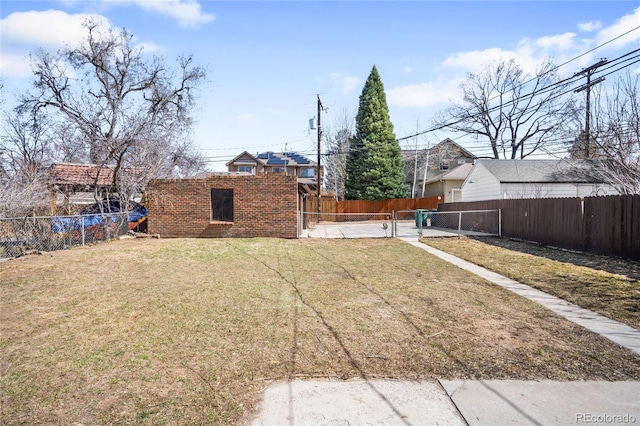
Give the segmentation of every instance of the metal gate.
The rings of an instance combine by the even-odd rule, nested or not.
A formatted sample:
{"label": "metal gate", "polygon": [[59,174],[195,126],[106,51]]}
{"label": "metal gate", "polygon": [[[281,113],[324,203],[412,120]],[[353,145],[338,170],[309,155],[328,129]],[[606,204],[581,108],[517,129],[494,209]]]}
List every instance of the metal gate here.
{"label": "metal gate", "polygon": [[323,213],[319,215],[315,212],[307,212],[301,214],[302,229],[300,233],[300,237],[333,238],[389,238],[394,237],[405,238],[436,237],[466,235],[501,235],[501,210],[486,210],[443,212],[419,209],[373,213]]}

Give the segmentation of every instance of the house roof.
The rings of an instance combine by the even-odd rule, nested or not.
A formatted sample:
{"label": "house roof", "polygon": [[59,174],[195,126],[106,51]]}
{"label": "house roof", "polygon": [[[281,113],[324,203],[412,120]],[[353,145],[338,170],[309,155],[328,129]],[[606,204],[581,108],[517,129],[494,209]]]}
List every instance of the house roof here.
{"label": "house roof", "polygon": [[245,159],[251,160],[256,162],[258,161],[256,157],[248,152],[247,151],[243,151],[243,152],[225,164],[228,168],[229,165],[234,163],[244,158]]}
{"label": "house roof", "polygon": [[51,165],[49,172],[49,182],[51,185],[84,186],[92,186],[97,184],[99,186],[111,186],[113,178],[113,169],[106,166],[101,167],[96,165],[89,164],[56,163]]}
{"label": "house roof", "polygon": [[252,161],[259,162],[265,166],[304,166],[315,167],[317,163],[304,156],[293,151],[285,152],[271,152],[271,151],[260,153],[255,156],[245,151],[243,153],[237,156],[226,164],[227,168],[231,164],[240,162],[247,159]]}
{"label": "house roof", "polygon": [[473,167],[473,164],[469,163],[466,163],[438,175],[426,181],[427,184],[439,181],[452,180],[460,180],[462,181],[466,179]]}
{"label": "house roof", "polygon": [[266,165],[272,165],[276,166],[280,165],[297,166],[315,166],[317,163],[304,156],[292,151],[290,152],[272,152],[270,151],[258,154],[257,158]]}
{"label": "house roof", "polygon": [[488,159],[479,159],[475,164],[481,164],[502,183],[600,183],[601,179],[594,178],[590,171],[593,168],[592,163],[585,161],[570,161],[562,159],[558,160],[510,160]]}
{"label": "house roof", "polygon": [[478,157],[476,156],[449,138],[447,138],[433,146],[428,149],[424,149],[420,150],[416,154],[416,150],[402,150],[402,154],[404,161],[411,161],[415,159],[416,155],[420,158],[426,155],[427,150],[431,154],[437,153],[442,149],[443,145],[452,145],[459,149],[463,157],[474,159]]}

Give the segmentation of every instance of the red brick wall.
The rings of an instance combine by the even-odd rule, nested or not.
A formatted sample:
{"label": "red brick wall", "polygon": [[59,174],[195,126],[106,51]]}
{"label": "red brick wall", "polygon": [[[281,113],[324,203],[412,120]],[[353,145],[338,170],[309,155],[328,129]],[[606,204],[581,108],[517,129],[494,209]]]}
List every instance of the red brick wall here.
{"label": "red brick wall", "polygon": [[[200,179],[163,179],[151,181],[146,189],[149,195],[148,212],[148,232],[168,238],[189,237],[215,238],[220,237],[265,237],[298,238],[297,219],[297,177],[275,174],[254,176],[246,175],[214,175]],[[234,223],[211,222],[211,188],[234,190]]]}

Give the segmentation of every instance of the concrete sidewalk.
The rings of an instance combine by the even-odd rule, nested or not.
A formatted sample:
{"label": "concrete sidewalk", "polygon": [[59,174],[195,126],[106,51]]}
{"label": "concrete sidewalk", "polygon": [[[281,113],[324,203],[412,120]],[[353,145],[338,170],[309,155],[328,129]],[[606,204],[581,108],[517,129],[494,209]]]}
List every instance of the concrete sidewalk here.
{"label": "concrete sidewalk", "polygon": [[613,382],[591,381],[578,382],[528,381],[458,381],[418,382],[373,380],[335,381],[316,381],[277,382],[265,390],[258,415],[250,426],[393,425],[475,425],[482,426],[519,425],[573,425],[588,424],[627,425],[640,424],[640,382]]}

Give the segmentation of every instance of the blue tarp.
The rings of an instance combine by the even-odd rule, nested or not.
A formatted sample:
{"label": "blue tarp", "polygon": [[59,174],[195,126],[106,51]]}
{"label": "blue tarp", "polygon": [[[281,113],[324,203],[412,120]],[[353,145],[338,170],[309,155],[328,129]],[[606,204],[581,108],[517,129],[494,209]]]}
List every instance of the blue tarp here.
{"label": "blue tarp", "polygon": [[[80,230],[84,224],[85,229],[91,226],[103,223],[103,217],[100,213],[100,204],[95,204],[81,211],[81,217],[54,217],[52,220],[52,231],[58,233],[68,232],[74,230]],[[102,210],[108,213],[104,215],[105,221],[110,221],[115,224],[118,220],[118,215],[109,213],[120,213],[120,204],[118,200],[111,200],[108,204],[105,202],[102,206]],[[128,222],[136,222],[142,218],[147,217],[148,213],[147,209],[138,203],[131,202],[128,214]]]}
{"label": "blue tarp", "polygon": [[[52,231],[58,233],[63,233],[75,230],[80,230],[84,224],[85,229],[91,226],[104,223],[101,215],[87,215],[80,217],[56,217],[52,218]],[[118,221],[118,215],[108,215],[104,217],[106,222],[110,221],[114,223]]]}

